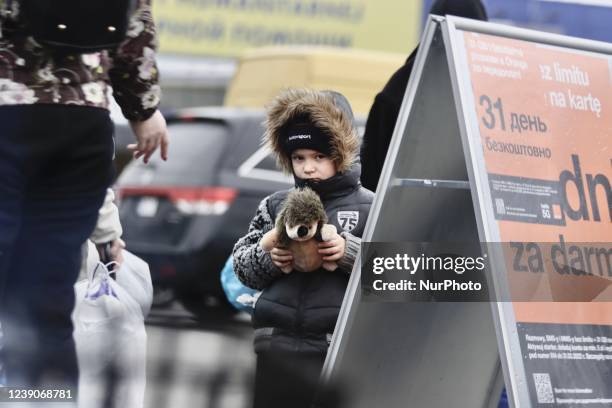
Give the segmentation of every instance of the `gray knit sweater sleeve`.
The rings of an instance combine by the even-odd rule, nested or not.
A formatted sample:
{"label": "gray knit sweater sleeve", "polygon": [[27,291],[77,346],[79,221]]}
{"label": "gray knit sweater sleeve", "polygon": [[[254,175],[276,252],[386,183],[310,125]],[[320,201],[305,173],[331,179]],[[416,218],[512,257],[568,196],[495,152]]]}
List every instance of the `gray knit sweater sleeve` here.
{"label": "gray knit sweater sleeve", "polygon": [[340,270],[348,274],[351,274],[361,243],[361,238],[355,236],[347,232],[342,232],[340,235],[344,238],[346,242],[344,255],[338,262],[338,266]]}
{"label": "gray knit sweater sleeve", "polygon": [[259,244],[261,239],[265,233],[274,228],[274,222],[268,210],[268,198],[265,198],[260,204],[249,226],[247,234],[238,240],[233,249],[233,264],[234,270],[239,280],[245,285],[252,288],[261,290],[268,286],[271,282],[282,276],[282,271],[274,265],[269,254],[262,249]]}

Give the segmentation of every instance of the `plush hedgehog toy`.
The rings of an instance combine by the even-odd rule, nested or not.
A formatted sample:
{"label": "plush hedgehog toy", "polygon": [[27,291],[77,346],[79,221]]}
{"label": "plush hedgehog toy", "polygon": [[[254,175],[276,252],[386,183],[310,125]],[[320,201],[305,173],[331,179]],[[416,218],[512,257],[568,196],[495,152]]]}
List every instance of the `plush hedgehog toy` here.
{"label": "plush hedgehog toy", "polygon": [[327,218],[323,205],[318,195],[309,188],[291,190],[283,203],[275,224],[275,229],[268,232],[262,237],[261,246],[265,251],[269,252],[276,246],[286,247],[293,252],[293,264],[280,269],[285,273],[289,273],[294,269],[301,272],[312,272],[322,267],[327,270],[332,271],[337,268],[337,262],[324,262],[318,251],[318,242],[331,240],[336,233],[336,226],[327,223]]}

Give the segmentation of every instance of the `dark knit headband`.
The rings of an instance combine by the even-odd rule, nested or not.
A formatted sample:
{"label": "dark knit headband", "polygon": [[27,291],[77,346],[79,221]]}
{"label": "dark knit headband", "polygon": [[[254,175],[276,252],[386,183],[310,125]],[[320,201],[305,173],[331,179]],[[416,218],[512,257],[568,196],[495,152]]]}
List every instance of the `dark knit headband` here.
{"label": "dark knit headband", "polygon": [[290,125],[283,133],[282,148],[284,153],[289,155],[294,151],[298,149],[312,149],[327,155],[331,153],[330,139],[329,135],[324,132],[319,128],[309,123],[305,124],[300,124]]}

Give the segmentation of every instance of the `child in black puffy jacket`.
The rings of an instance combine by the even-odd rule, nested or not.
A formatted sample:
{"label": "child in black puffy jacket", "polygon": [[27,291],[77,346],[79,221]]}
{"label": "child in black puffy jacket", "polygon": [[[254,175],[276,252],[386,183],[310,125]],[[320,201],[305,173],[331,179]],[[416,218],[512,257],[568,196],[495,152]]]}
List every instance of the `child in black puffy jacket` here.
{"label": "child in black puffy jacket", "polygon": [[322,269],[306,273],[294,271],[285,275],[280,268],[292,262],[292,253],[285,248],[274,247],[269,253],[259,246],[262,236],[273,228],[282,203],[290,190],[280,191],[265,198],[260,204],[246,234],[236,244],[233,252],[235,273],[245,285],[262,291],[253,314],[257,367],[254,407],[308,407],[312,401],[348,281],[360,244],[363,231],[374,194],[360,185],[360,165],[357,159],[359,140],[353,125],[353,118],[350,106],[343,96],[334,92],[303,89],[291,89],[281,93],[271,104],[267,116],[264,140],[274,153],[282,170],[293,175],[296,188],[309,187],[321,197],[330,224],[336,225],[338,233],[329,241],[319,243],[319,252],[325,261],[336,261],[339,269],[331,272]]}

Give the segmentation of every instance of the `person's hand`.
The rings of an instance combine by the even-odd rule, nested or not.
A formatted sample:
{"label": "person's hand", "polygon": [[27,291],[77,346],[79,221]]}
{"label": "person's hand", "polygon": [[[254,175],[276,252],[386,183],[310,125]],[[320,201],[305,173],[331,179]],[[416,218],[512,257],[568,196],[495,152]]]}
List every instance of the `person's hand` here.
{"label": "person's hand", "polygon": [[344,256],[346,243],[345,239],[343,237],[336,233],[331,240],[318,243],[318,253],[322,256],[322,260],[326,262],[331,262],[340,260]]}
{"label": "person's hand", "polygon": [[138,142],[137,144],[130,144],[126,147],[133,152],[134,159],[138,159],[143,156],[144,164],[148,163],[149,159],[159,146],[162,160],[167,160],[169,139],[165,119],[159,110],[157,110],[149,119],[142,121],[130,121],[131,128]]}
{"label": "person's hand", "polygon": [[273,262],[277,267],[281,269],[291,265],[293,258],[292,252],[289,250],[284,248],[274,247],[270,252],[271,257]]}
{"label": "person's hand", "polygon": [[[115,262],[119,265],[121,265],[124,259],[123,256],[122,251],[126,246],[125,242],[119,238],[110,242],[111,246],[110,247],[110,259],[103,261],[108,262]],[[96,244],[97,249],[101,260],[104,259],[104,246],[107,244]]]}

